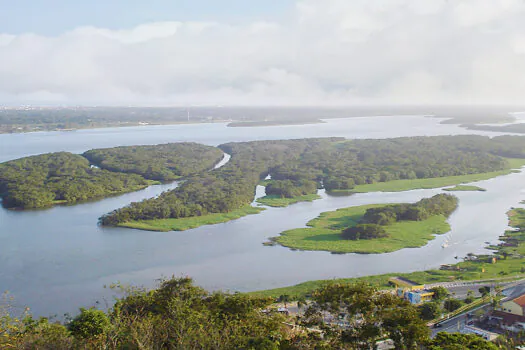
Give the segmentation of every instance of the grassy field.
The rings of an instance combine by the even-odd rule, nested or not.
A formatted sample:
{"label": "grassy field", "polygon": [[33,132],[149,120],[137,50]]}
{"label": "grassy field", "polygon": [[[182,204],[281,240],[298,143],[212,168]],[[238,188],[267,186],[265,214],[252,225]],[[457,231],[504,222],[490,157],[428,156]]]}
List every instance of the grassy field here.
{"label": "grassy field", "polygon": [[123,227],[151,231],[159,231],[163,232],[172,231],[182,231],[207,225],[222,223],[237,219],[247,215],[256,214],[264,210],[264,208],[261,208],[248,206],[228,213],[207,214],[203,216],[174,219],[166,219],[150,220],[129,222],[117,225]]}
{"label": "grassy field", "polygon": [[301,228],[285,231],[274,240],[283,246],[303,250],[319,250],[340,253],[383,253],[395,251],[404,248],[412,248],[424,246],[429,240],[433,239],[433,234],[442,234],[447,232],[451,229],[444,216],[438,215],[423,221],[400,221],[385,227],[389,237],[369,240],[341,240],[341,231],[345,228],[356,225],[368,208],[385,206],[385,204],[380,205],[367,205],[340,209],[330,212],[321,213],[319,217],[308,222],[308,228]]}
{"label": "grassy field", "polygon": [[[363,281],[382,288],[389,288],[388,278],[394,276],[401,276],[422,284],[451,281],[488,280],[492,279],[497,280],[503,278],[525,278],[525,231],[506,231],[505,236],[517,239],[519,243],[517,247],[495,247],[494,255],[478,256],[478,260],[460,262],[455,265],[453,270],[431,270],[408,273],[394,273],[353,278],[309,281],[292,286],[261,291],[254,292],[250,294],[272,297],[278,297],[284,294],[288,295],[293,299],[303,296],[308,296],[314,290],[328,283],[354,283],[358,281]],[[510,224],[512,227],[525,229],[525,209],[514,209],[508,212]],[[495,264],[490,261],[493,256],[498,257]],[[508,258],[504,257],[503,253],[508,253]]]}
{"label": "grassy field", "polygon": [[289,205],[294,204],[300,202],[306,202],[306,201],[310,202],[317,199],[322,198],[316,194],[310,194],[291,198],[282,198],[276,195],[270,195],[257,199],[257,203],[267,206],[274,207],[286,207]]}
{"label": "grassy field", "polygon": [[510,174],[515,170],[512,169],[518,169],[525,165],[525,159],[520,159],[506,158],[510,166],[508,169],[504,170],[485,173],[454,176],[434,178],[397,180],[392,181],[361,185],[357,185],[353,189],[347,190],[338,190],[332,191],[334,194],[376,192],[397,192],[418,189],[426,189],[443,187],[485,180],[499,176]]}
{"label": "grassy field", "polygon": [[469,185],[456,185],[456,186],[448,188],[445,188],[442,190],[447,191],[453,192],[456,191],[486,191],[486,189],[477,186]]}

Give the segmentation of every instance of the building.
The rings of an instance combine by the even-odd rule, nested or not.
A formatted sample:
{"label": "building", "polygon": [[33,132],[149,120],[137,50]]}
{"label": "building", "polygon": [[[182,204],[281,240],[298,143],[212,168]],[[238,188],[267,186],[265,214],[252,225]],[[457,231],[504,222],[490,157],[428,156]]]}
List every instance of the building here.
{"label": "building", "polygon": [[496,320],[502,329],[514,332],[525,331],[525,284],[521,284],[508,289],[504,293],[506,296],[500,303],[498,310],[493,311],[490,317],[491,320]]}
{"label": "building", "polygon": [[516,297],[512,295],[506,298],[501,301],[501,311],[520,316],[525,316],[525,293],[524,293]]}
{"label": "building", "polygon": [[434,294],[432,291],[426,290],[424,285],[419,284],[415,282],[402,277],[391,277],[388,281],[396,287],[397,295],[403,298],[408,301],[412,304],[419,304],[428,301],[432,300]]}

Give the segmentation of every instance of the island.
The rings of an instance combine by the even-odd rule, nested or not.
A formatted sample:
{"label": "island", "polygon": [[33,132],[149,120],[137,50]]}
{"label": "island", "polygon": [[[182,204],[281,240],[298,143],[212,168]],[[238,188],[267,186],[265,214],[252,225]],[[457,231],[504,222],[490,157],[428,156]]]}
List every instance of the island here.
{"label": "island", "polygon": [[27,157],[0,164],[0,195],[3,199],[2,204],[6,208],[29,209],[45,208],[57,204],[69,204],[111,196],[143,189],[160,181],[171,181],[209,170],[223,158],[223,152],[217,148],[193,143],[174,143],[154,146],[132,146],[92,150],[80,155],[64,152],[59,152]]}
{"label": "island", "polygon": [[286,295],[292,300],[309,296],[317,289],[332,284],[348,284],[362,282],[368,283],[381,288],[391,288],[389,280],[392,277],[402,277],[416,282],[422,285],[442,282],[459,281],[510,281],[525,277],[525,208],[514,208],[508,211],[509,225],[513,228],[508,230],[499,238],[503,243],[487,247],[494,253],[477,255],[472,254],[462,257],[462,261],[452,265],[442,265],[440,269],[427,270],[408,273],[392,273],[351,278],[342,278],[327,280],[308,281],[292,286],[253,292],[249,294],[260,296],[277,298],[282,295]]}
{"label": "island", "polygon": [[265,183],[269,197],[259,200],[262,205],[283,206],[296,202],[315,199],[319,188],[323,188],[330,194],[347,194],[376,191],[402,191],[421,188],[436,188],[482,180],[511,173],[525,164],[525,138],[469,136],[408,137],[379,140],[347,140],[343,138],[327,138],[239,142],[228,143],[218,146],[222,151],[231,155],[230,161],[219,169],[190,176],[180,186],[157,197],[134,203],[104,215],[100,219],[101,225],[135,227],[139,221],[141,227],[168,229],[163,221],[161,226],[158,220],[170,219],[170,226],[179,227],[173,220],[194,217],[194,223],[207,224],[211,219],[206,215],[236,213],[252,204],[256,187],[270,174],[271,180]]}
{"label": "island", "polygon": [[456,185],[456,186],[448,188],[445,188],[442,190],[451,192],[460,191],[478,191],[483,192],[487,190],[485,189],[477,186],[469,185]]}
{"label": "island", "polygon": [[274,242],[287,247],[300,250],[315,250],[328,251],[336,253],[359,253],[364,254],[393,252],[400,249],[420,247],[426,244],[437,234],[442,234],[447,232],[451,229],[446,220],[451,213],[456,209],[458,201],[456,197],[448,194],[439,194],[431,198],[423,199],[414,204],[375,204],[345,208],[323,213],[317,218],[310,221],[305,225],[309,227],[289,230],[282,232],[280,236],[272,238]]}

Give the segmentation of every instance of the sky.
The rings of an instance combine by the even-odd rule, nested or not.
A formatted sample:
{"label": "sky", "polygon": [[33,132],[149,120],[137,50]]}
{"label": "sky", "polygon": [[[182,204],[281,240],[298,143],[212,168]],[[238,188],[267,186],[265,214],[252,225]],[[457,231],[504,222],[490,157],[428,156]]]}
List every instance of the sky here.
{"label": "sky", "polygon": [[252,105],[335,106],[373,104],[423,104],[524,105],[525,96],[525,0],[192,0],[16,0],[0,0],[0,105],[125,105],[148,106],[197,105]]}

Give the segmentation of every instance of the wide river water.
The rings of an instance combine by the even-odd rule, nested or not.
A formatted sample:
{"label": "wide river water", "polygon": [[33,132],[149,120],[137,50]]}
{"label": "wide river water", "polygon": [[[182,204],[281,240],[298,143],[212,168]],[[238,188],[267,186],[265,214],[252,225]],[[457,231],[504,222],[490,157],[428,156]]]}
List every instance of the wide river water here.
{"label": "wide river water", "polygon": [[[249,291],[285,286],[309,280],[359,276],[391,272],[405,272],[438,267],[444,263],[454,263],[456,256],[462,257],[471,252],[482,252],[486,241],[495,242],[507,227],[506,211],[525,198],[525,173],[515,173],[479,183],[487,192],[458,192],[460,207],[449,219],[452,228],[449,248],[440,247],[446,235],[439,236],[424,247],[378,255],[334,254],[327,252],[301,252],[278,246],[268,247],[261,245],[269,236],[275,236],[284,230],[299,227],[322,212],[350,206],[373,203],[412,202],[439,193],[440,189],[411,191],[395,193],[371,193],[342,197],[328,196],[321,191],[322,199],[309,203],[299,203],[286,208],[269,208],[260,214],[221,224],[180,232],[160,233],[117,228],[103,228],[97,225],[97,217],[131,202],[155,196],[177,184],[152,186],[144,190],[98,201],[37,211],[13,211],[0,209],[0,291],[9,290],[19,306],[30,306],[35,315],[75,313],[78,308],[111,301],[112,292],[102,286],[117,283],[153,286],[156,279],[165,276],[192,276],[199,285],[211,290]],[[423,135],[477,134],[492,135],[497,133],[467,131],[454,125],[442,124],[436,119],[413,116],[397,116],[328,120],[326,124],[246,128],[228,128],[223,124],[156,126],[0,135],[0,162],[34,154],[57,151],[81,152],[93,148],[185,141],[193,141],[213,145],[234,141],[335,136],[351,138],[381,138]]]}

